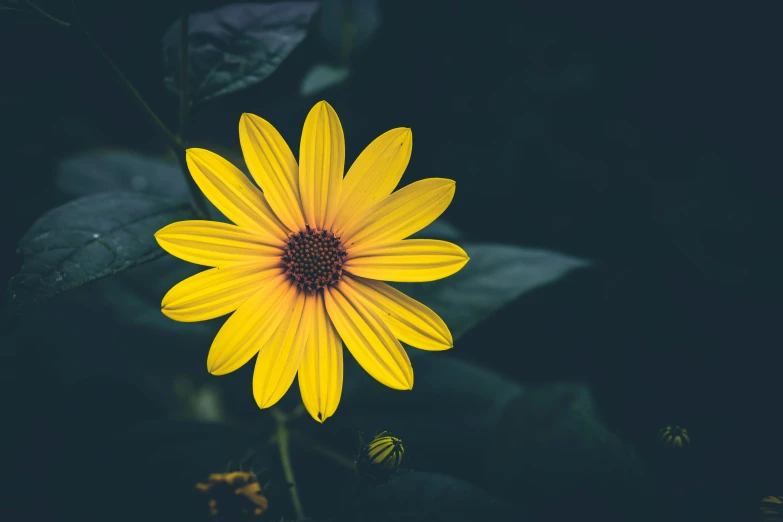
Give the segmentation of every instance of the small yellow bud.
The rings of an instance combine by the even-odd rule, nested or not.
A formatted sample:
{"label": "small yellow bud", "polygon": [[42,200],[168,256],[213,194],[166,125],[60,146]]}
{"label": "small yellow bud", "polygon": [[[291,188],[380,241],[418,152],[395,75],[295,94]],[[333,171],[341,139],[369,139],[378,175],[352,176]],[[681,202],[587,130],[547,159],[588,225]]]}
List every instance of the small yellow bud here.
{"label": "small yellow bud", "polygon": [[660,429],[658,433],[660,441],[667,447],[674,448],[682,448],[687,447],[690,443],[690,437],[687,430],[677,425],[669,425]]}
{"label": "small yellow bud", "polygon": [[361,447],[356,463],[357,469],[362,476],[376,482],[382,483],[388,481],[389,477],[397,471],[402,462],[405,449],[400,439],[391,435],[389,432],[384,431],[379,433],[367,444]]}

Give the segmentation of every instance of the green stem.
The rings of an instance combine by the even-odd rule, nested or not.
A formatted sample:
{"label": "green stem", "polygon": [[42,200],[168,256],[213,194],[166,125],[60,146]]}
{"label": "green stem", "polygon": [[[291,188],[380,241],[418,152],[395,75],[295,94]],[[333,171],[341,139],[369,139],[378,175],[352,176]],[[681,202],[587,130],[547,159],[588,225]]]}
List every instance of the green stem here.
{"label": "green stem", "polygon": [[290,458],[289,435],[287,427],[288,416],[277,410],[271,410],[277,424],[276,437],[275,437],[279,452],[285,480],[291,485],[290,491],[292,502],[297,519],[300,521],[305,518]]}
{"label": "green stem", "polygon": [[179,123],[179,137],[184,140],[187,120],[190,108],[189,93],[189,19],[187,11],[187,0],[182,0],[181,4],[180,35],[180,75],[179,88],[180,100]]}

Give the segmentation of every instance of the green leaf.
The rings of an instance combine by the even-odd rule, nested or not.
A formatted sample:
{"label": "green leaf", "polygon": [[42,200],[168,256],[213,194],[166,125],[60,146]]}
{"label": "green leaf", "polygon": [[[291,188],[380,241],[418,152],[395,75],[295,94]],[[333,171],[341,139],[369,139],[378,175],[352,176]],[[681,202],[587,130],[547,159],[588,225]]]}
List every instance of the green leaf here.
{"label": "green leaf", "polygon": [[[191,201],[189,190],[185,182],[181,168],[173,159],[146,155],[126,150],[105,149],[89,151],[63,160],[56,168],[55,185],[63,194],[70,196],[80,196],[111,191],[126,191],[153,195],[184,202]],[[206,204],[210,211],[210,220],[229,222],[211,202],[207,200]],[[186,171],[185,176],[191,176]]]}
{"label": "green leaf", "polygon": [[528,389],[508,403],[487,448],[487,486],[507,498],[514,498],[530,508],[535,519],[551,518],[553,506],[557,506],[557,514],[565,520],[582,517],[586,511],[600,520],[657,520],[655,495],[648,469],[633,449],[607,428],[599,419],[589,390],[585,385],[569,383],[554,383]]}
{"label": "green leaf", "polygon": [[[587,505],[599,520],[648,520],[633,513],[640,505],[655,500],[648,470],[637,454],[601,421],[588,388],[582,384],[564,383],[525,387],[487,370],[445,354],[408,349],[417,380],[412,390],[403,392],[384,387],[367,375],[350,356],[346,358],[343,395],[337,412],[323,424],[314,424],[309,417],[299,422],[298,429],[309,431],[326,445],[345,455],[352,455],[357,449],[357,430],[370,436],[377,430],[388,430],[401,439],[406,449],[402,464],[403,468],[447,474],[470,482],[511,502],[520,504],[536,515],[533,519],[552,519],[552,508],[576,518]],[[301,400],[296,389],[285,397],[285,401]],[[555,508],[563,497],[569,499],[568,503]]]}
{"label": "green leaf", "polygon": [[[140,266],[129,269],[114,277],[103,279],[90,287],[94,301],[112,312],[117,327],[155,338],[157,343],[148,343],[139,349],[138,354],[159,365],[170,365],[171,369],[198,368],[199,375],[203,369],[204,359],[191,357],[193,345],[207,349],[226,317],[213,320],[191,323],[177,322],[165,316],[161,311],[161,300],[168,291],[179,282],[208,268],[186,262],[165,253],[162,257]],[[159,349],[159,344],[167,346],[167,350],[162,354]]]}
{"label": "green leaf", "polygon": [[28,305],[49,299],[62,292],[154,259],[164,254],[154,239],[154,233],[162,227],[175,221],[193,218],[189,204],[142,194],[126,192],[108,192],[79,198],[48,212],[36,221],[20,242],[17,252],[25,256],[20,273],[12,278],[7,291],[9,311],[13,313]]}
{"label": "green leaf", "polygon": [[377,487],[363,487],[358,493],[349,515],[339,520],[369,522],[396,522],[400,521],[415,522],[473,522],[481,520],[512,520],[523,522],[529,518],[516,507],[512,507],[491,497],[486,493],[469,483],[446,475],[417,472],[408,472],[392,477],[390,484]]}
{"label": "green leaf", "polygon": [[470,261],[460,272],[445,279],[429,283],[403,284],[396,285],[399,289],[430,307],[439,314],[449,327],[455,339],[461,336],[481,321],[523,294],[562,278],[572,270],[590,265],[588,261],[545,250],[522,248],[517,246],[474,243],[460,243],[470,257]]}
{"label": "green leaf", "polygon": [[175,160],[142,155],[131,151],[119,150],[94,150],[70,157],[62,161],[56,168],[55,185],[62,193],[71,196],[82,196],[99,192],[116,191],[136,192],[170,198],[178,201],[189,202],[189,193],[180,168]]}
{"label": "green leaf", "polygon": [[[319,6],[318,2],[304,1],[294,1],[269,4],[240,3],[227,5],[207,12],[192,14],[189,18],[189,88],[191,102],[196,103],[234,92],[259,83],[271,75],[288,55],[304,40],[311,18]],[[179,93],[180,45],[180,22],[176,21],[166,32],[163,38],[163,64],[166,87],[175,93]]]}

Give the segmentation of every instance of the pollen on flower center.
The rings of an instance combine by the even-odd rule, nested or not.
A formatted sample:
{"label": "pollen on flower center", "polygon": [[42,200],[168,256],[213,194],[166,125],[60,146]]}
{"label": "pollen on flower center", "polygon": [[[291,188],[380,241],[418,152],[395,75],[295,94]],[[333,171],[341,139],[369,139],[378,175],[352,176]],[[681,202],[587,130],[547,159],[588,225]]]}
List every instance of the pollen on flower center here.
{"label": "pollen on flower center", "polygon": [[286,273],[292,276],[299,288],[312,292],[337,283],[341,278],[343,264],[345,260],[346,252],[340,241],[331,231],[314,229],[307,226],[305,231],[301,231],[291,234],[285,247],[283,261],[288,268]]}

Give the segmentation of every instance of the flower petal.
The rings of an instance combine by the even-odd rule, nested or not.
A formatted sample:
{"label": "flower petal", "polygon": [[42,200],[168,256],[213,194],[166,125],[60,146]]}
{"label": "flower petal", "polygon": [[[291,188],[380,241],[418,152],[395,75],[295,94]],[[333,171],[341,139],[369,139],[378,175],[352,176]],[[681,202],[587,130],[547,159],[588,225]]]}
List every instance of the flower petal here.
{"label": "flower petal", "polygon": [[404,349],[375,312],[363,304],[361,300],[351,288],[342,282],[326,288],[324,293],[326,308],[332,322],[348,349],[357,361],[370,375],[383,384],[394,389],[411,389],[413,385],[413,373],[410,361]]}
{"label": "flower petal", "polygon": [[283,252],[279,247],[265,244],[263,238],[242,228],[226,223],[197,220],[192,220],[172,223],[154,234],[159,245],[169,253],[188,262],[213,267],[222,267],[230,265],[251,263],[260,267],[280,266]]}
{"label": "flower petal", "polygon": [[435,351],[445,350],[453,347],[453,338],[445,322],[432,310],[414,299],[385,283],[368,279],[355,279],[343,274],[343,282],[361,298],[364,303],[373,308],[399,340],[417,348]]}
{"label": "flower petal", "polygon": [[250,173],[261,188],[274,212],[290,231],[304,230],[305,223],[300,204],[299,177],[296,159],[280,133],[267,121],[253,114],[245,113],[241,116],[239,128],[241,148]]}
{"label": "flower petal", "polygon": [[299,169],[299,182],[302,206],[307,222],[311,228],[330,229],[339,206],[343,180],[345,148],[343,132],[338,116],[332,107],[326,101],[321,101],[312,108],[305,121],[300,142]]}
{"label": "flower petal", "polygon": [[381,244],[373,244],[350,251],[343,268],[349,273],[366,278],[398,282],[426,282],[444,278],[457,272],[468,262],[469,258],[463,249],[456,245],[445,241],[424,239],[411,239]]}
{"label": "flower petal", "polygon": [[253,395],[260,409],[267,408],[278,402],[290,387],[297,373],[314,317],[315,300],[312,296],[308,296],[303,292],[297,292],[294,300],[286,308],[284,318],[269,341],[261,346],[257,359],[253,377]]}
{"label": "flower petal", "polygon": [[323,295],[319,292],[315,296],[314,318],[312,322],[304,356],[299,367],[298,378],[301,395],[305,407],[314,419],[321,423],[334,414],[340,401],[343,381],[343,352],[341,340],[327,314]]}
{"label": "flower petal", "polygon": [[280,275],[285,271],[281,268],[266,269],[253,265],[241,265],[222,268],[214,268],[201,272],[182,281],[173,287],[162,299],[162,312],[171,319],[182,322],[192,322],[208,320],[219,317],[234,311],[271,279]]}
{"label": "flower petal", "polygon": [[266,242],[271,245],[281,245],[287,238],[287,232],[270,207],[265,197],[240,170],[219,155],[204,149],[191,148],[186,151],[186,159],[191,175],[203,193],[226,217],[236,224],[259,232]]}
{"label": "flower petal", "polygon": [[399,182],[409,162],[412,148],[412,131],[408,128],[395,128],[381,135],[365,148],[349,169],[344,179],[340,206],[333,228],[339,237],[344,230],[352,221],[391,194]]}
{"label": "flower petal", "polygon": [[244,303],[237,310],[224,324],[215,338],[210,349],[207,362],[208,371],[215,375],[227,374],[239,368],[252,358],[272,336],[284,317],[285,313],[289,311],[298,293],[296,287],[292,285],[290,275],[280,275],[264,285]]}
{"label": "flower petal", "polygon": [[427,226],[439,216],[449,206],[455,191],[455,181],[439,178],[429,178],[411,184],[397,191],[372,208],[346,228],[342,236],[343,244],[349,247],[371,242],[374,244],[403,239]]}

